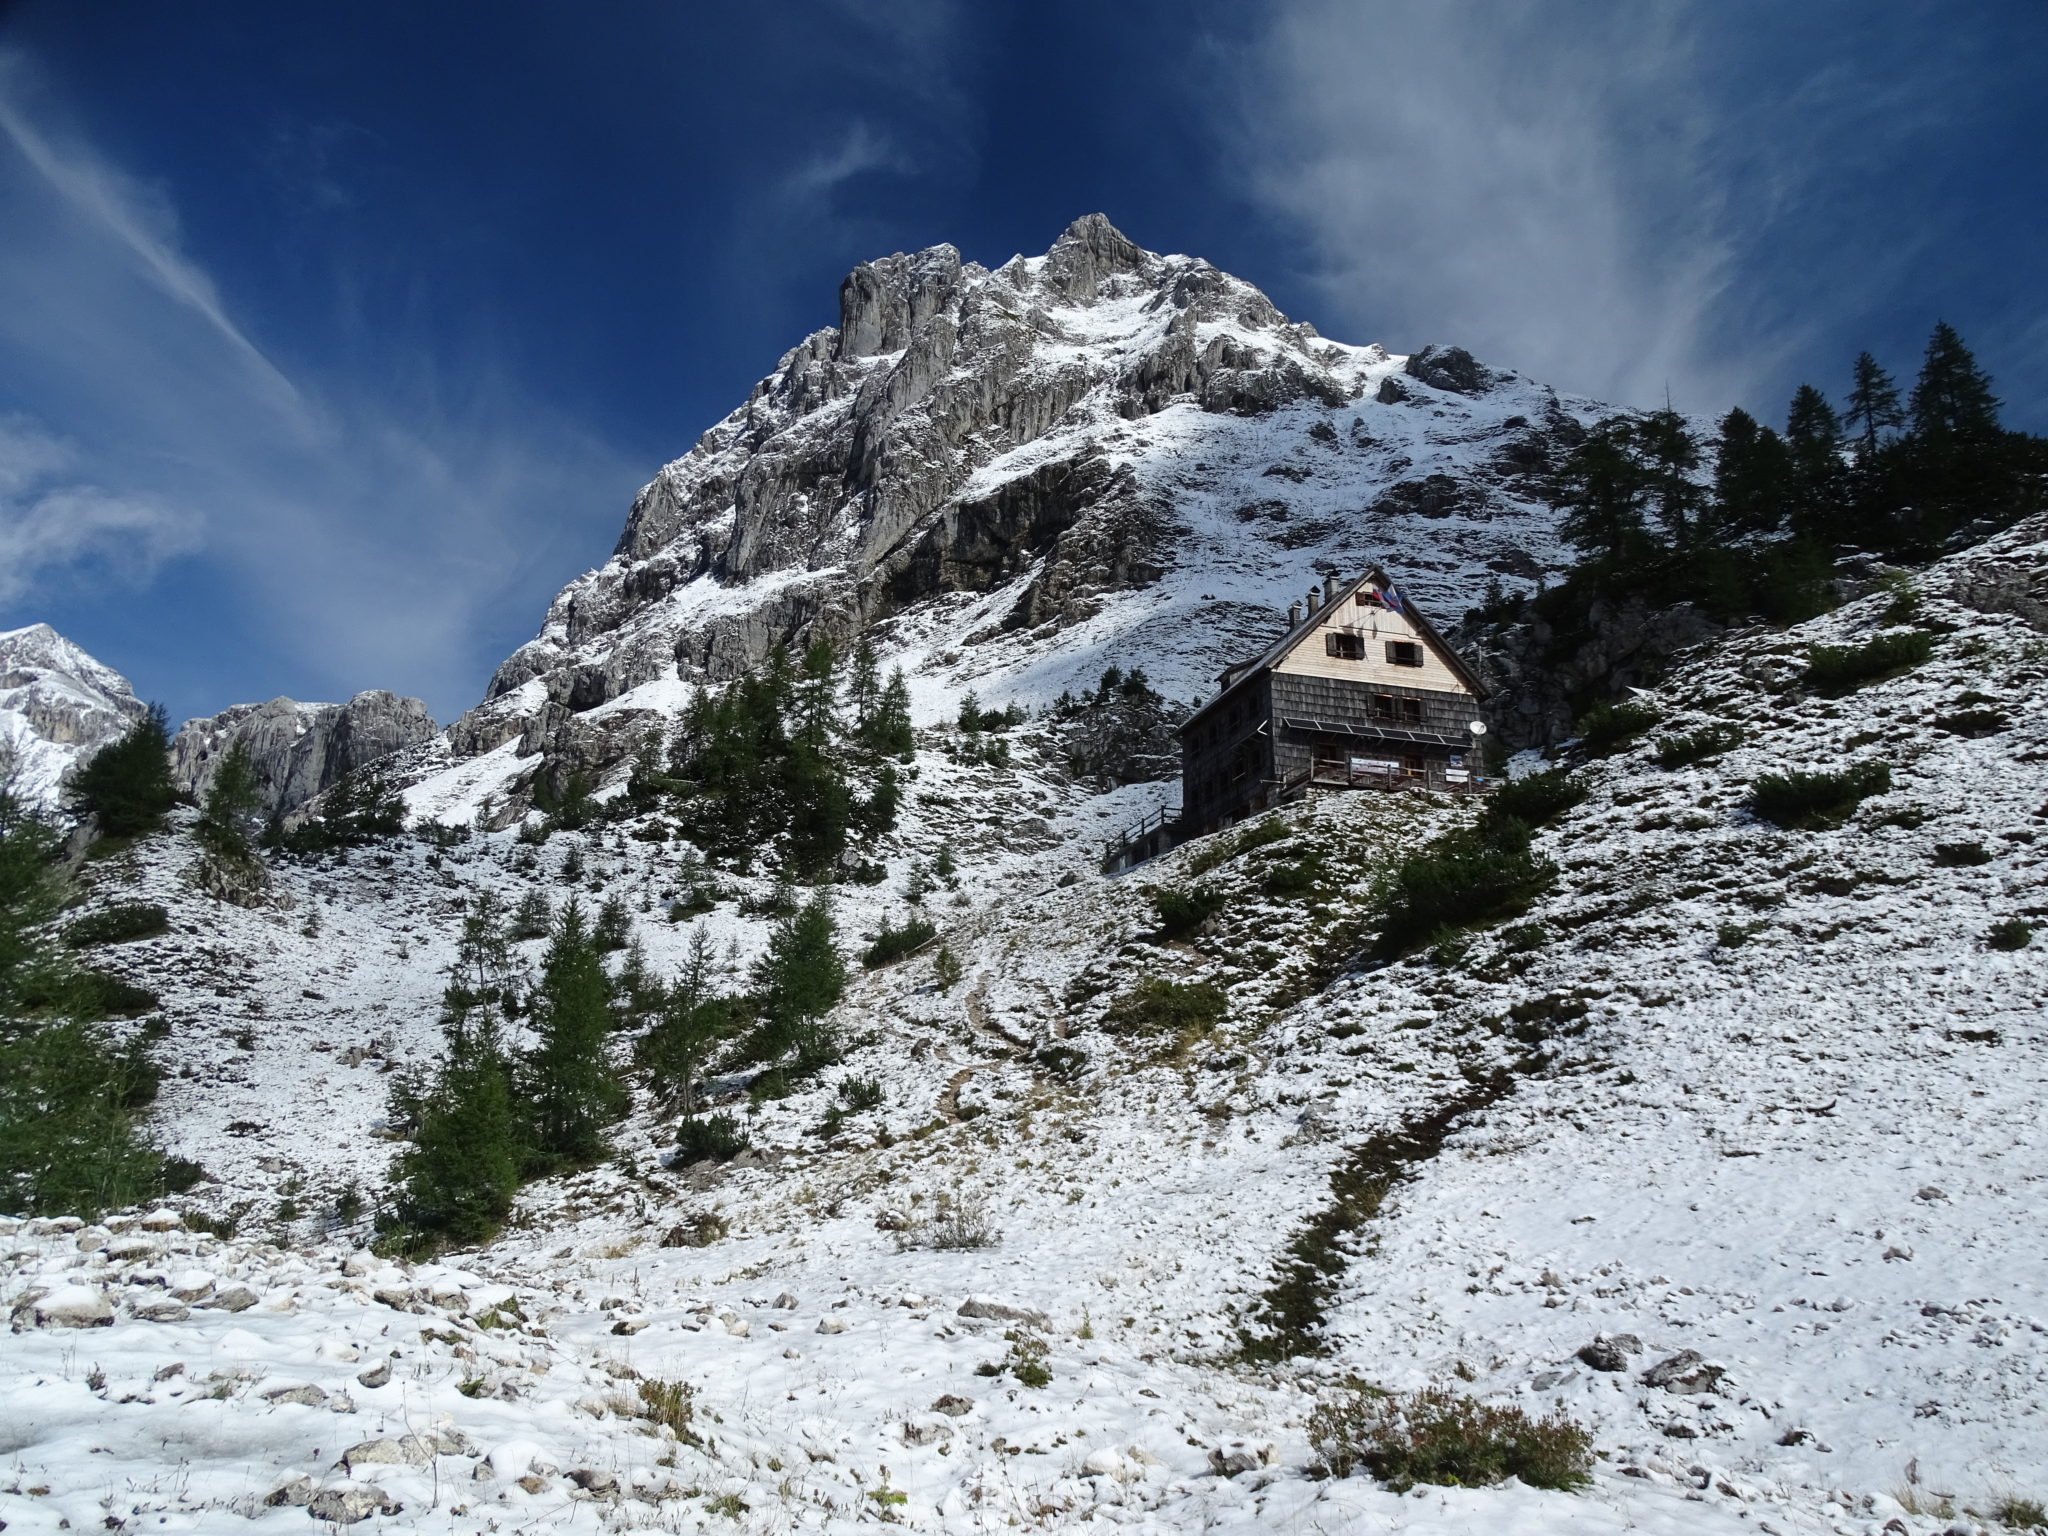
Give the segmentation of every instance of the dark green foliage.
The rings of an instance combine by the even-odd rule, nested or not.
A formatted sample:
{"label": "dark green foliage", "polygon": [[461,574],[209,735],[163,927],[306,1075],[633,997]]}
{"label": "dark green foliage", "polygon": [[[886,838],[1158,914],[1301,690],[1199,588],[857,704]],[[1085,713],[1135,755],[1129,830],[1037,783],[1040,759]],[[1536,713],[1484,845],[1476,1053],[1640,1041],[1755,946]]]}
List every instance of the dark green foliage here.
{"label": "dark green foliage", "polygon": [[1724,753],[1741,744],[1744,736],[1738,727],[1725,724],[1712,724],[1691,733],[1663,738],[1657,743],[1656,759],[1660,767],[1671,770],[1693,765]]}
{"label": "dark green foliage", "polygon": [[1327,860],[1319,850],[1311,850],[1288,862],[1276,862],[1267,871],[1260,888],[1268,896],[1284,899],[1310,895],[1320,888],[1328,878]]}
{"label": "dark green foliage", "polygon": [[104,972],[89,969],[76,973],[73,985],[74,1011],[81,1017],[94,1019],[135,1017],[156,1009],[161,1000],[155,992]]}
{"label": "dark green foliage", "polygon": [[970,691],[964,696],[959,709],[956,722],[958,729],[965,733],[1002,732],[1029,719],[1028,713],[1021,705],[1014,703],[1003,709],[983,708],[974,692]]}
{"label": "dark green foliage", "polygon": [[170,931],[167,909],[155,904],[117,903],[77,919],[66,926],[63,932],[64,941],[70,948],[81,949],[97,945],[129,942],[157,936]]}
{"label": "dark green foliage", "polygon": [[933,972],[935,980],[941,991],[948,991],[962,978],[964,971],[962,964],[948,947],[942,945],[933,960]]}
{"label": "dark green foliage", "polygon": [[256,835],[263,819],[260,786],[245,743],[238,738],[230,747],[212,776],[194,836],[203,848],[214,857],[232,863],[248,863],[255,858]]}
{"label": "dark green foliage", "polygon": [[715,971],[710,935],[701,926],[693,932],[684,964],[676,980],[662,991],[657,1001],[655,1022],[636,1044],[636,1060],[648,1071],[652,1088],[657,1097],[680,1108],[685,1115],[695,1112],[698,1085],[718,1044],[731,1034],[735,1019],[735,1002],[714,992]]}
{"label": "dark green foliage", "polygon": [[1190,856],[1186,871],[1192,877],[1198,877],[1246,852],[1284,840],[1291,835],[1288,825],[1277,816],[1269,816],[1250,825],[1212,836],[1199,851]]}
{"label": "dark green foliage", "polygon": [[312,856],[387,840],[405,831],[405,806],[402,796],[389,785],[376,765],[353,771],[330,788],[315,802],[317,812],[289,828],[273,818],[262,839],[264,847],[299,856]]}
{"label": "dark green foliage", "polygon": [[101,836],[131,837],[155,831],[178,798],[170,766],[168,719],[161,705],[151,703],[144,716],[121,737],[99,748],[72,776],[68,789],[75,810],[95,817]]}
{"label": "dark green foliage", "polygon": [[1945,322],[1937,322],[1928,342],[1921,369],[1910,397],[1912,431],[1921,438],[1941,443],[1987,441],[1999,434],[1998,412],[2000,401],[1993,395],[1990,381],[1956,331]]}
{"label": "dark green foliage", "polygon": [[1868,462],[1889,437],[1905,426],[1906,419],[1895,382],[1870,353],[1866,351],[1858,355],[1852,367],[1853,382],[1842,424],[1852,433],[1858,462]]}
{"label": "dark green foliage", "polygon": [[1603,757],[1620,750],[1662,722],[1664,714],[1651,706],[1633,701],[1617,703],[1602,701],[1593,705],[1577,722],[1579,749],[1588,756]]}
{"label": "dark green foliage", "polygon": [[681,1165],[707,1160],[726,1162],[739,1155],[748,1145],[748,1139],[732,1114],[721,1113],[710,1116],[685,1118],[678,1126],[675,1161]]}
{"label": "dark green foliage", "polygon": [[1486,803],[1481,819],[1492,826],[1514,820],[1530,830],[1543,827],[1585,800],[1589,791],[1565,769],[1553,769],[1502,783]]}
{"label": "dark green foliage", "polygon": [[911,720],[908,686],[902,670],[899,666],[894,669],[878,697],[874,712],[857,726],[857,738],[875,752],[905,760],[914,754],[914,734]]}
{"label": "dark green foliage", "polygon": [[1212,983],[1180,983],[1150,975],[1113,1003],[1105,1018],[1105,1027],[1114,1033],[1132,1035],[1148,1040],[1160,1040],[1169,1054],[1183,1053],[1196,1039],[1212,1030],[1228,1011],[1228,995]]}
{"label": "dark green foliage", "polygon": [[1992,926],[1988,933],[1986,942],[1993,950],[2014,951],[2027,947],[2035,931],[2034,926],[2018,918],[2008,918]]}
{"label": "dark green foliage", "polygon": [[935,925],[922,917],[911,917],[900,927],[885,924],[863,955],[863,965],[868,969],[877,969],[902,959],[928,944],[938,934]]}
{"label": "dark green foliage", "polygon": [[1189,892],[1165,887],[1146,887],[1145,892],[1159,918],[1159,934],[1169,939],[1177,939],[1193,931],[1223,908],[1228,899],[1221,890],[1200,885]]}
{"label": "dark green foliage", "polygon": [[1897,676],[1925,662],[1932,653],[1934,636],[1926,631],[1910,630],[1879,635],[1859,645],[1813,647],[1809,653],[1809,665],[1800,682],[1809,690],[1828,696],[1840,696],[1874,682]]}
{"label": "dark green foliage", "polygon": [[604,899],[592,931],[592,941],[600,953],[612,953],[626,948],[632,941],[632,920],[624,897],[615,893]]}
{"label": "dark green foliage", "polygon": [[403,1246],[416,1253],[485,1241],[495,1233],[510,1210],[526,1157],[514,1109],[512,1070],[497,1024],[486,1009],[473,1018],[460,1010],[445,1026],[444,1049],[430,1083],[421,1091],[400,1093],[398,1108],[415,1123],[410,1144],[393,1163],[394,1213]]}
{"label": "dark green foliage", "polygon": [[1392,957],[1424,943],[1438,943],[1459,931],[1518,917],[1556,880],[1556,865],[1532,852],[1529,827],[1511,817],[1484,816],[1473,826],[1449,832],[1402,860],[1385,878],[1379,897],[1383,917],[1377,945],[1380,954]]}
{"label": "dark green foliage", "polygon": [[1531,1487],[1569,1492],[1592,1482],[1592,1434],[1559,1411],[1538,1420],[1516,1406],[1486,1404],[1439,1384],[1410,1394],[1392,1395],[1360,1387],[1324,1396],[1310,1416],[1309,1437],[1331,1475],[1343,1477],[1362,1469],[1396,1491],[1404,1492],[1418,1484],[1481,1488],[1515,1477]]}
{"label": "dark green foliage", "polygon": [[1033,1059],[1042,1070],[1055,1079],[1069,1082],[1077,1079],[1085,1068],[1088,1060],[1087,1054],[1078,1048],[1062,1043],[1055,1043],[1041,1048],[1034,1053]]}
{"label": "dark green foliage", "polygon": [[849,1076],[840,1082],[837,1092],[840,1100],[849,1112],[859,1113],[877,1109],[882,1106],[885,1096],[883,1085],[879,1078],[871,1077]]}
{"label": "dark green foliage", "polygon": [[587,774],[580,770],[573,770],[563,778],[560,787],[556,788],[552,773],[544,772],[535,780],[533,788],[533,806],[545,814],[550,830],[577,831],[586,828],[599,817],[599,808],[593,797],[593,787]]}
{"label": "dark green foliage", "polygon": [[1976,867],[1992,862],[1993,856],[1979,840],[1961,843],[1938,844],[1934,851],[1933,863],[1938,867]]}
{"label": "dark green foliage", "polygon": [[1789,830],[1818,830],[1838,826],[1848,819],[1863,798],[1888,792],[1891,786],[1889,766],[1881,762],[1866,762],[1839,773],[1792,773],[1761,776],[1753,785],[1747,808],[1759,818]]}
{"label": "dark green foliage", "polygon": [[530,1174],[584,1166],[600,1161],[607,1151],[605,1128],[623,1112],[626,1098],[606,1057],[606,1040],[611,1028],[610,985],[578,902],[572,899],[561,912],[542,965],[542,977],[533,1000],[533,1024],[540,1041],[520,1064],[520,1108],[526,1119],[523,1134]]}
{"label": "dark green foliage", "polygon": [[1270,1283],[1239,1327],[1241,1354],[1252,1363],[1270,1364],[1327,1350],[1322,1331],[1328,1305],[1352,1256],[1350,1244],[1355,1234],[1377,1216],[1393,1186],[1411,1170],[1435,1156],[1455,1122],[1500,1100],[1509,1090],[1509,1079],[1499,1074],[1472,1085],[1433,1109],[1401,1126],[1379,1132],[1350,1150],[1329,1176],[1330,1202],[1307,1221],[1285,1248]]}
{"label": "dark green foliage", "polygon": [[525,894],[510,920],[506,935],[512,940],[522,941],[546,937],[553,925],[553,915],[546,895],[537,889]]}
{"label": "dark green foliage", "polygon": [[793,1052],[798,1072],[810,1072],[837,1059],[840,1046],[827,1014],[843,993],[847,975],[835,947],[836,928],[827,898],[821,893],[776,922],[767,951],[756,965],[752,977],[759,1024],[750,1050],[755,1060],[772,1063]]}

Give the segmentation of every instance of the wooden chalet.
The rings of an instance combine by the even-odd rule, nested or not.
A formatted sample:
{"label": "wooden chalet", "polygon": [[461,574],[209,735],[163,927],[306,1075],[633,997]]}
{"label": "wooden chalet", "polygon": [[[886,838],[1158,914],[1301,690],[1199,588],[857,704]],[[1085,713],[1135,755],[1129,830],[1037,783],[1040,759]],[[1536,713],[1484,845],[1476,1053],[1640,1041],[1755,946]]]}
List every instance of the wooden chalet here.
{"label": "wooden chalet", "polygon": [[1211,833],[1314,789],[1424,789],[1466,794],[1486,788],[1479,772],[1481,682],[1422,614],[1376,568],[1346,584],[1331,576],[1290,609],[1288,627],[1262,654],[1223,671],[1218,692],[1182,726],[1182,808],[1126,833],[1107,849],[1106,868],[1127,867],[1186,839]]}

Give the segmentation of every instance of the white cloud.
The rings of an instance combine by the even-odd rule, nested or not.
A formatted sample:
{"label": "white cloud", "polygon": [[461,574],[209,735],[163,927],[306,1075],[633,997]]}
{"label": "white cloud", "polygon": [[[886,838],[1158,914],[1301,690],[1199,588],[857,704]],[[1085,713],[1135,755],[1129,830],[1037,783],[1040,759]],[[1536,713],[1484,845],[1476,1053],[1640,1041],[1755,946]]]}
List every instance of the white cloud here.
{"label": "white cloud", "polygon": [[1307,265],[1343,321],[1399,349],[1446,341],[1571,389],[1634,405],[1661,403],[1667,386],[1687,409],[1725,404],[1756,363],[1712,330],[1737,274],[1740,238],[1797,188],[1752,166],[1737,184],[1722,108],[1701,86],[1687,4],[1586,8],[1460,0],[1292,0],[1278,9],[1239,78],[1244,189],[1306,235]]}
{"label": "white cloud", "polygon": [[[248,608],[243,626],[268,636],[299,697],[338,697],[369,686],[420,694],[443,719],[475,702],[491,666],[535,625],[564,572],[603,554],[589,533],[619,518],[645,472],[595,433],[534,401],[485,359],[426,355],[382,335],[367,335],[346,376],[275,362],[211,274],[181,246],[174,207],[73,134],[61,133],[26,61],[0,55],[0,183],[10,207],[31,214],[0,246],[0,376],[7,396],[61,429],[69,445],[34,424],[15,423],[0,445],[0,596],[24,623],[53,579],[102,571],[142,581],[166,555],[190,551],[231,584]],[[224,678],[215,709],[261,684]],[[206,637],[183,635],[172,643],[205,655]],[[135,669],[144,659],[107,656],[108,663]]]}

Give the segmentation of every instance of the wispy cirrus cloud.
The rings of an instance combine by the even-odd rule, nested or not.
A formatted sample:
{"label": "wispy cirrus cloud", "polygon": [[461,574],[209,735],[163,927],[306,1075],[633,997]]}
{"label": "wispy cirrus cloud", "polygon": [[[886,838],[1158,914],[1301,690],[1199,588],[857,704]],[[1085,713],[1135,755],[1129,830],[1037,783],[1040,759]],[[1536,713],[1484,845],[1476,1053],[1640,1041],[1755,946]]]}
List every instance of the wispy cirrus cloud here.
{"label": "wispy cirrus cloud", "polygon": [[[237,317],[232,297],[185,247],[172,198],[122,169],[62,122],[62,110],[27,59],[0,55],[0,193],[28,218],[0,249],[0,408],[32,413],[0,446],[17,468],[0,504],[0,597],[20,623],[38,618],[61,572],[73,586],[97,570],[141,582],[170,554],[184,554],[238,594],[240,630],[268,637],[263,656],[218,655],[219,695],[192,703],[215,709],[246,693],[333,697],[371,686],[421,694],[442,719],[473,703],[492,664],[531,629],[562,576],[590,558],[589,529],[617,518],[645,472],[595,431],[540,403],[488,357],[438,355],[423,338],[367,336],[345,371],[286,360]],[[179,647],[204,652],[210,638],[186,633]]]}

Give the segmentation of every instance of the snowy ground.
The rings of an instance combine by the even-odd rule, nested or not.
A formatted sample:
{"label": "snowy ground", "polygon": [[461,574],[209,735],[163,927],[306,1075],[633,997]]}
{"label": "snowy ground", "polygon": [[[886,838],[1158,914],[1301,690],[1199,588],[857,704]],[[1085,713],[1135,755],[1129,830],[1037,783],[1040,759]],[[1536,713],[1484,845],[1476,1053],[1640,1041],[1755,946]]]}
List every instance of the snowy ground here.
{"label": "snowy ground", "polygon": [[[470,843],[430,871],[423,847],[280,877],[294,906],[266,914],[213,907],[180,885],[176,839],[135,855],[134,879],[175,909],[178,937],[101,952],[166,994],[164,1140],[210,1172],[190,1210],[243,1213],[229,1241],[146,1219],[79,1233],[33,1222],[0,1234],[0,1282],[19,1329],[0,1351],[0,1516],[11,1530],[305,1528],[304,1498],[350,1493],[336,1459],[366,1441],[354,1477],[401,1509],[364,1528],[810,1531],[881,1520],[937,1532],[1090,1525],[1233,1531],[1942,1531],[2005,1494],[2048,1497],[2048,1235],[2042,1231],[2048,948],[1989,949],[1993,922],[2047,914],[2048,642],[2017,619],[1958,606],[1940,570],[1922,580],[1937,651],[1924,667],[1835,701],[1787,688],[1808,647],[1882,629],[1883,595],[1684,665],[1656,700],[1669,722],[1638,747],[1582,770],[1594,793],[1537,840],[1564,872],[1517,933],[1368,972],[1316,969],[1320,941],[1366,910],[1374,871],[1466,810],[1420,797],[1334,796],[1291,811],[1292,836],[1202,875],[1229,903],[1186,942],[1157,940],[1142,887],[1191,884],[1201,842],[1115,880],[1095,874],[1096,836],[1158,800],[1158,786],[1091,801],[1024,742],[1016,769],[959,768],[927,749],[888,885],[843,893],[848,934],[900,916],[908,861],[952,842],[963,879],[927,904],[967,975],[945,991],[922,957],[858,979],[841,1017],[859,1047],[819,1085],[777,1102],[733,1102],[757,1149],[726,1170],[665,1165],[661,1124],[636,1116],[609,1168],[530,1189],[501,1241],[438,1267],[385,1264],[322,1215],[345,1180],[372,1194],[393,1146],[377,1139],[388,1060],[424,1057],[464,890],[524,888],[509,834]],[[1308,1408],[1344,1374],[1398,1389],[1437,1381],[1591,1425],[1601,1460],[1590,1492],[1430,1489],[1413,1496],[1309,1475]],[[1232,1363],[1236,1331],[1349,1148],[1502,1070],[1509,1091],[1460,1125],[1352,1242],[1322,1356],[1267,1370]],[[1183,1061],[1154,1062],[1101,1029],[1104,1007],[1144,974],[1225,985],[1231,1015]],[[1835,832],[1778,832],[1740,808],[1756,775],[1879,757],[1894,785]],[[598,884],[658,902],[674,853],[607,834],[591,857]],[[1692,769],[1658,769],[1650,742],[1713,719],[1742,726],[1746,744]],[[694,1411],[682,1440],[638,1413],[642,1381],[687,1383]],[[921,1247],[941,1203],[977,1214],[998,1239],[960,1252]],[[1262,895],[1271,871],[1316,849],[1331,872],[1309,896]],[[886,1103],[822,1131],[839,1078],[879,1077]],[[1975,739],[1939,727],[1969,691],[1991,698],[2010,727]],[[2046,564],[2038,527],[1971,557],[2036,572]],[[1601,1335],[1640,1341],[1623,1372],[1593,1371],[1575,1353]],[[1045,1343],[1049,1385],[1020,1385],[1006,1332]],[[704,921],[747,954],[760,926],[728,905]],[[642,917],[654,963],[672,965],[686,932]],[[1684,1350],[1700,1355],[1670,1391],[1639,1378]],[[1033,1055],[1057,1043],[1088,1057],[1063,1079]],[[711,1213],[726,1236],[670,1248]],[[561,842],[539,850],[551,888]]]}

